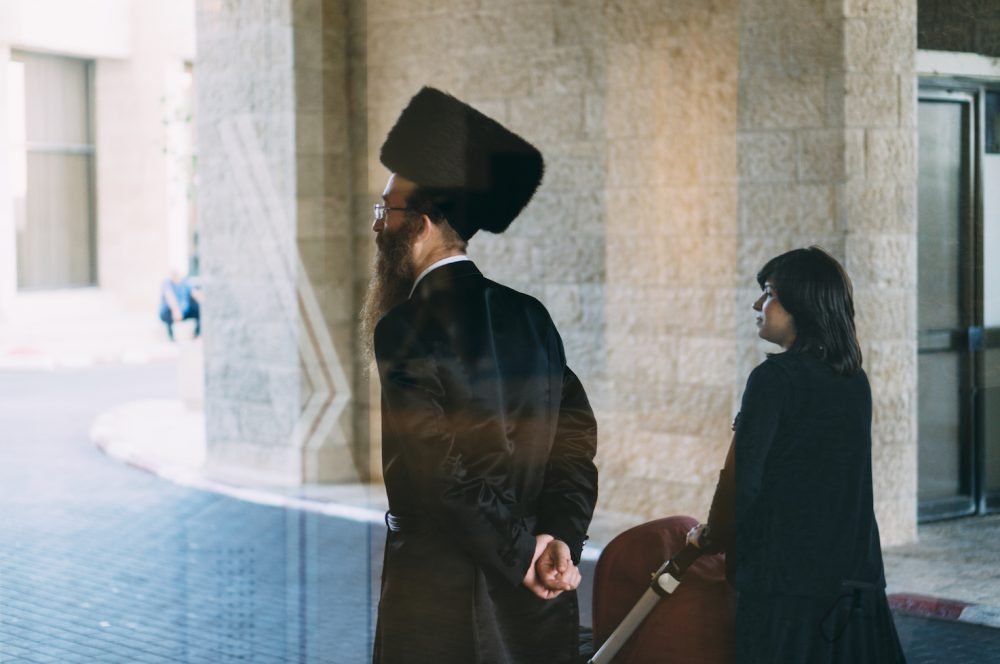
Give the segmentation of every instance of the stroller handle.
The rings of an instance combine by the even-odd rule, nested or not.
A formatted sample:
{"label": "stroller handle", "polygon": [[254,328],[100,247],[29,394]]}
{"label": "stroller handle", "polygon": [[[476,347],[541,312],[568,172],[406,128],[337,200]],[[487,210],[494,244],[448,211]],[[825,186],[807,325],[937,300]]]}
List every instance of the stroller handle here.
{"label": "stroller handle", "polygon": [[681,579],[687,570],[703,552],[696,544],[688,543],[678,554],[663,563],[657,571],[652,574],[652,579],[649,587],[618,626],[594,655],[586,664],[609,664],[615,656],[662,598],[667,597],[673,593],[680,584]]}

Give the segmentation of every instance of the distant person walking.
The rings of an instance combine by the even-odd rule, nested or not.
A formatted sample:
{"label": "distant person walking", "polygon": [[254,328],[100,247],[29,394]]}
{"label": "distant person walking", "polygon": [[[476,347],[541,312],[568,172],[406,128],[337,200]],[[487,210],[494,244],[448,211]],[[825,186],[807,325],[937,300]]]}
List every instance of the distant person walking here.
{"label": "distant person walking", "polygon": [[173,269],[163,283],[161,288],[160,309],[160,319],[165,323],[169,339],[174,341],[173,323],[191,319],[195,320],[195,327],[193,338],[198,338],[200,334],[200,304],[202,295],[199,287],[191,282],[189,278],[181,276],[177,270]]}
{"label": "distant person walking", "polygon": [[782,352],[772,354],[750,373],[735,426],[734,438],[709,514],[708,526],[698,526],[688,537],[708,549],[725,549],[730,576],[738,592],[736,612],[736,661],[740,664],[899,664],[904,659],[886,597],[882,554],[873,503],[871,444],[872,396],[855,330],[852,285],[841,264],[817,247],[787,252],[768,261],[756,276],[763,293],[753,304],[759,336],[781,347]]}

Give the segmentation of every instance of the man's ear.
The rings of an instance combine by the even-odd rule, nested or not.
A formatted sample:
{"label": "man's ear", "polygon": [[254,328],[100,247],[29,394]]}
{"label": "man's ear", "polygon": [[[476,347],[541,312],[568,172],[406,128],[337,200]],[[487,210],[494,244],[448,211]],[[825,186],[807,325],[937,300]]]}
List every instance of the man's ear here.
{"label": "man's ear", "polygon": [[434,224],[430,219],[428,215],[420,215],[418,222],[421,226],[419,230],[413,239],[411,247],[414,256],[418,262],[434,248],[436,238]]}
{"label": "man's ear", "polygon": [[417,239],[421,241],[427,241],[430,237],[434,230],[434,223],[427,214],[423,214],[420,218],[421,228],[418,234]]}

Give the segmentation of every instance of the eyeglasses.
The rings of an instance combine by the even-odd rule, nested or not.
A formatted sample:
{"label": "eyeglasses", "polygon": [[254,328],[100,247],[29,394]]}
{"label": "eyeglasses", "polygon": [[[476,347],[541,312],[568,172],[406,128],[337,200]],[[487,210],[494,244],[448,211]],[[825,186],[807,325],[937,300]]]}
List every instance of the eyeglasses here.
{"label": "eyeglasses", "polygon": [[387,217],[389,212],[395,210],[405,211],[411,209],[407,207],[392,207],[382,203],[376,203],[373,207],[374,219],[377,221],[384,222]]}

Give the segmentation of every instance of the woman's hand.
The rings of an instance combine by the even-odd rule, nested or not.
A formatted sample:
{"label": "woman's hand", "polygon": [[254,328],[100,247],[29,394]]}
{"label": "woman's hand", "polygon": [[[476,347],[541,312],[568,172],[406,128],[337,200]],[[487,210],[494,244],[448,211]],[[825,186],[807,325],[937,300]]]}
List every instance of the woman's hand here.
{"label": "woman's hand", "polygon": [[687,544],[691,544],[700,549],[707,548],[708,542],[709,528],[707,524],[699,524],[691,528],[692,529],[687,533],[686,542]]}

